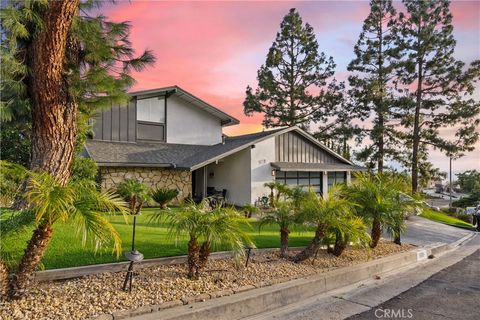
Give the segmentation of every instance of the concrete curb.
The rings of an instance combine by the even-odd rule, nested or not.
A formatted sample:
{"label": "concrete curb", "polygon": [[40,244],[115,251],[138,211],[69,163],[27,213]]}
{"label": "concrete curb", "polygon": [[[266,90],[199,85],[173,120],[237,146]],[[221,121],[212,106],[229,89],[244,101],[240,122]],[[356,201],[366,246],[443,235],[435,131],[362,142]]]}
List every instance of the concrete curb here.
{"label": "concrete curb", "polygon": [[[406,252],[331,271],[289,281],[275,284],[256,288],[252,286],[238,290],[234,290],[234,294],[226,295],[214,293],[207,295],[202,295],[201,299],[184,299],[183,305],[181,300],[170,302],[155,306],[146,306],[131,310],[102,315],[93,319],[124,319],[129,318],[147,320],[160,319],[164,320],[211,319],[238,319],[275,309],[289,304],[298,302],[316,295],[320,294],[378,276],[380,274],[392,271],[426,259],[432,254],[438,254],[449,249],[448,244],[440,243],[433,246],[419,248]],[[168,310],[164,304],[170,304]]]}
{"label": "concrete curb", "polygon": [[[129,263],[127,260],[123,262],[100,264],[68,268],[46,270],[36,272],[35,277],[36,281],[49,281],[69,279],[108,272],[117,272],[126,271]],[[135,269],[140,269],[148,267],[163,265],[184,264],[188,260],[186,255],[179,256],[158,258],[144,260],[135,264]],[[211,253],[211,259],[224,259],[232,257],[232,253],[229,251],[224,251],[220,252]],[[252,249],[252,255],[258,252],[271,252],[278,251],[278,248],[267,248],[263,249]],[[300,250],[305,247],[291,247],[290,250]]]}

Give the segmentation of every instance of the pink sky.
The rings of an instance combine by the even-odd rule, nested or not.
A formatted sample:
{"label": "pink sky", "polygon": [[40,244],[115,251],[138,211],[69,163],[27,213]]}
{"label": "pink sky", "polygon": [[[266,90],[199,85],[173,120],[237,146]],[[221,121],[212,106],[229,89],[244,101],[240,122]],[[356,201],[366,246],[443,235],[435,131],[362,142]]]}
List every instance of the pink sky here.
{"label": "pink sky", "polygon": [[[134,75],[138,83],[134,89],[148,89],[173,85],[177,85],[239,119],[242,124],[225,129],[227,134],[237,134],[262,130],[261,116],[248,117],[244,116],[242,103],[247,85],[256,86],[256,70],[263,63],[284,15],[293,7],[298,9],[304,21],[312,25],[316,33],[320,49],[328,55],[332,55],[337,64],[336,79],[345,80],[347,75],[346,66],[353,56],[353,46],[362,28],[362,23],[369,11],[368,1],[320,1],[316,2],[296,1],[265,2],[255,1],[232,2],[136,1],[121,1],[114,5],[106,5],[101,8],[102,13],[114,21],[130,21],[132,26],[130,38],[134,46],[139,52],[146,48],[153,50],[157,60],[155,66]],[[454,1],[450,7],[454,16],[455,35],[457,40],[457,58],[469,62],[480,57],[480,1]],[[478,149],[464,158],[457,161],[457,165],[463,169],[480,167],[480,143]],[[447,169],[447,161],[439,152],[432,152],[432,160],[443,170]]]}

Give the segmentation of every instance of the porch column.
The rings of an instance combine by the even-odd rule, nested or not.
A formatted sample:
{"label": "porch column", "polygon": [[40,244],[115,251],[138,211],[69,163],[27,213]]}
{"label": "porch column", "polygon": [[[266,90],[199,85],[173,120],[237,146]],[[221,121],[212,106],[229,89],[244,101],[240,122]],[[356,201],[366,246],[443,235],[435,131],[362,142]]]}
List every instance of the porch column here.
{"label": "porch column", "polygon": [[324,171],[322,175],[322,194],[325,198],[328,191],[328,172],[326,171]]}
{"label": "porch column", "polygon": [[346,184],[349,185],[351,184],[351,171],[347,171],[346,174]]}
{"label": "porch column", "polygon": [[204,198],[207,197],[207,166],[204,166],[203,169],[203,184],[202,182],[203,188],[203,196]]}

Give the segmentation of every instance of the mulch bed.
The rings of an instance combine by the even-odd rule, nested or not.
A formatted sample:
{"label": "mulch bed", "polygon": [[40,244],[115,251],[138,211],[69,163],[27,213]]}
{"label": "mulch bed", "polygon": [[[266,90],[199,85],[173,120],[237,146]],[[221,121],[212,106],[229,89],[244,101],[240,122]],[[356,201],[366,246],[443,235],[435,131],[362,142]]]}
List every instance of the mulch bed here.
{"label": "mulch bed", "polygon": [[315,261],[310,260],[299,264],[279,258],[278,253],[256,253],[251,259],[247,269],[230,259],[211,260],[199,280],[193,281],[186,278],[186,265],[165,265],[141,269],[137,272],[131,294],[121,290],[126,272],[108,273],[67,280],[38,283],[23,300],[10,302],[2,301],[0,307],[0,319],[86,319],[97,315],[149,305],[156,305],[170,301],[181,300],[185,303],[197,300],[203,296],[217,296],[232,293],[243,288],[259,287],[327,271],[337,268],[356,264],[389,255],[411,250],[413,246],[406,244],[399,246],[387,241],[381,241],[376,249],[348,248],[339,258],[329,254],[324,250],[319,251]]}

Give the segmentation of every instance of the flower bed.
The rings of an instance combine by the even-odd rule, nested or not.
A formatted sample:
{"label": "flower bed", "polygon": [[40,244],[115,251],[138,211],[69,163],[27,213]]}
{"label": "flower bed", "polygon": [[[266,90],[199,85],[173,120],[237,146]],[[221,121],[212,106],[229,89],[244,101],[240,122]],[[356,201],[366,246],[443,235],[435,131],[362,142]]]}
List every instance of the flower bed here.
{"label": "flower bed", "polygon": [[348,248],[339,258],[320,250],[315,261],[311,260],[298,264],[279,258],[276,253],[257,253],[251,259],[248,268],[236,266],[232,259],[211,260],[199,280],[193,281],[186,278],[186,265],[165,265],[138,270],[134,283],[132,293],[125,293],[121,289],[126,272],[108,273],[62,281],[38,283],[24,299],[11,302],[1,302],[0,319],[83,319],[106,313],[137,308],[142,306],[157,305],[171,301],[187,303],[218,296],[225,295],[255,287],[260,287],[334,269],[359,263],[412,249],[411,245],[399,246],[383,240],[374,250]]}

